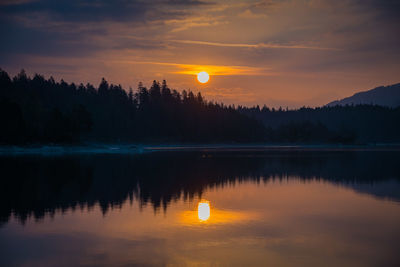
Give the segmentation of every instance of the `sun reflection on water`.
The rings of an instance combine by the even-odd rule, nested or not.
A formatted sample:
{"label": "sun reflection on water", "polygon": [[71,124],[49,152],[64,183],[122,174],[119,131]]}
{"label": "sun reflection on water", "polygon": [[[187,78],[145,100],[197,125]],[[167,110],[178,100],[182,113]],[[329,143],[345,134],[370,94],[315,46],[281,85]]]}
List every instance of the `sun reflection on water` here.
{"label": "sun reflection on water", "polygon": [[200,221],[207,221],[210,217],[211,210],[210,209],[210,205],[209,201],[203,200],[198,203],[198,217]]}
{"label": "sun reflection on water", "polygon": [[258,215],[251,212],[238,211],[230,210],[222,210],[215,207],[211,207],[210,201],[202,199],[197,202],[197,208],[193,207],[193,209],[189,210],[185,210],[180,213],[179,219],[181,224],[189,226],[200,226],[219,225],[237,223],[253,219]]}

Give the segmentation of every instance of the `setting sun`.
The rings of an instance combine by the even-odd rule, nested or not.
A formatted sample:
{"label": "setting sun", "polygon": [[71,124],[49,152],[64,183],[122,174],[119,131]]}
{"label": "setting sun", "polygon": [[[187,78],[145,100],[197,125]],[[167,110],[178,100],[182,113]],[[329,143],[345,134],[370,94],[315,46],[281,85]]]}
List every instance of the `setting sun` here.
{"label": "setting sun", "polygon": [[197,74],[197,78],[200,83],[207,83],[209,80],[209,74],[207,72],[203,71]]}

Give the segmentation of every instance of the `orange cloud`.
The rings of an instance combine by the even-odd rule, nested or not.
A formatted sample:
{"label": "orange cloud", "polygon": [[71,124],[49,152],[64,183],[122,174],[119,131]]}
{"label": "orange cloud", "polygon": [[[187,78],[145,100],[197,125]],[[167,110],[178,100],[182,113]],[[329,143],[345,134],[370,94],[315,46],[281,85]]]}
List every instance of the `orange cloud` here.
{"label": "orange cloud", "polygon": [[235,43],[226,43],[210,42],[204,41],[184,40],[170,40],[173,42],[181,43],[185,44],[204,45],[210,46],[227,47],[248,48],[274,48],[295,49],[301,49],[322,50],[341,50],[337,48],[323,47],[314,46],[300,45],[284,45],[280,44],[264,43],[253,44]]}
{"label": "orange cloud", "polygon": [[141,64],[145,64],[162,65],[166,66],[175,67],[175,70],[170,71],[170,73],[181,74],[193,75],[197,75],[199,72],[204,71],[212,75],[259,75],[264,76],[277,75],[270,71],[266,68],[253,67],[245,66],[237,66],[215,65],[206,65],[184,64],[176,63],[154,62],[129,61],[130,63]]}

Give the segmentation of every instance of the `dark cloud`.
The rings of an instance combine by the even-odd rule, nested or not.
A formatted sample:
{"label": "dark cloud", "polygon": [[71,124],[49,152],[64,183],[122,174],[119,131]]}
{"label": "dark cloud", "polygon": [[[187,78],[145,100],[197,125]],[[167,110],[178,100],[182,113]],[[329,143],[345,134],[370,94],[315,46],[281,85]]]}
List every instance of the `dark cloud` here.
{"label": "dark cloud", "polygon": [[48,16],[50,19],[58,21],[79,22],[84,22],[103,21],[107,20],[114,21],[127,21],[140,18],[146,12],[146,6],[136,1],[129,1],[129,2],[121,0],[111,1],[104,0],[100,1],[76,1],[60,0],[58,1],[46,0],[23,3],[16,5],[8,5],[0,8],[0,13],[11,16],[16,16],[36,14],[42,14]]}
{"label": "dark cloud", "polygon": [[[88,55],[101,49],[131,48],[144,49],[160,48],[160,43],[152,43],[110,36],[114,40],[106,40],[108,34],[106,28],[109,23],[120,23],[122,27],[134,27],[154,21],[161,21],[182,18],[188,14],[185,8],[209,4],[207,2],[192,0],[141,1],[137,0],[79,0],[75,1],[67,0],[48,0],[24,1],[20,0],[3,2],[0,6],[0,34],[5,41],[0,43],[1,50],[0,55],[12,53],[22,54],[71,56]],[[99,43],[99,39],[103,41]]]}
{"label": "dark cloud", "polygon": [[373,10],[378,14],[380,18],[384,18],[395,19],[398,21],[400,20],[400,1],[396,0],[358,0],[355,4],[369,8]]}
{"label": "dark cloud", "polygon": [[[136,21],[145,19],[152,20],[164,17],[169,6],[176,8],[183,8],[193,6],[199,6],[209,4],[208,2],[193,0],[167,0],[163,1],[155,0],[142,1],[136,0],[96,0],[92,1],[86,0],[78,0],[74,1],[68,0],[38,0],[40,1],[14,2],[17,4],[11,4],[0,6],[0,13],[4,15],[25,15],[41,13],[45,14],[54,20],[73,22],[80,22],[113,21],[119,22]],[[159,7],[165,7],[165,10],[157,14],[156,10],[163,10]],[[152,11],[149,17],[148,11]],[[170,15],[174,15],[173,11]]]}
{"label": "dark cloud", "polygon": [[170,5],[187,6],[194,6],[209,5],[214,4],[213,2],[209,2],[194,0],[169,0],[165,1],[161,1],[159,2],[164,3]]}

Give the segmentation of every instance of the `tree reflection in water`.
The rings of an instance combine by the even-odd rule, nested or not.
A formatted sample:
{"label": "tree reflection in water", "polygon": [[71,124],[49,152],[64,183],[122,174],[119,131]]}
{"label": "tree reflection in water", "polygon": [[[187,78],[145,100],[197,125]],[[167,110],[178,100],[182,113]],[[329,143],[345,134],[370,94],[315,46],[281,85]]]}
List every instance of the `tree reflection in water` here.
{"label": "tree reflection in water", "polygon": [[[301,151],[237,152],[160,152],[137,155],[75,155],[48,157],[28,156],[0,156],[0,167],[2,171],[2,185],[0,189],[0,221],[5,224],[13,214],[22,224],[30,217],[37,219],[70,209],[90,208],[98,204],[104,214],[110,209],[120,206],[127,201],[138,201],[140,205],[151,204],[156,212],[162,209],[166,212],[170,202],[179,199],[190,200],[196,197],[200,198],[205,189],[250,181],[257,183],[273,180],[284,180],[294,176],[302,180],[322,180],[340,184],[377,197],[389,198],[396,201],[400,200],[399,182],[400,178],[400,167],[397,163],[399,152],[380,151]],[[197,218],[206,218],[205,207],[201,206],[202,215]],[[387,186],[378,186],[384,181]]]}

